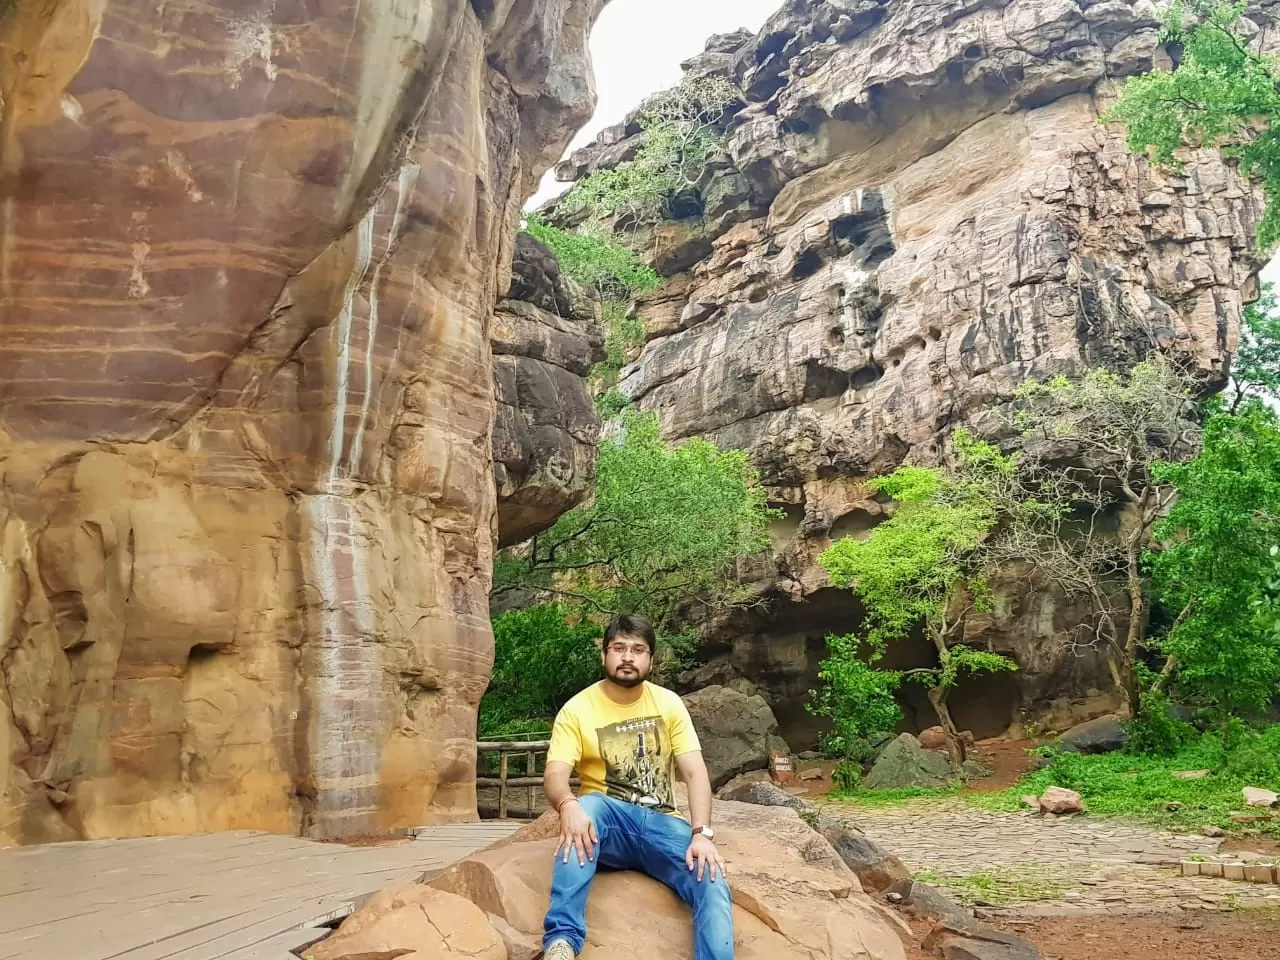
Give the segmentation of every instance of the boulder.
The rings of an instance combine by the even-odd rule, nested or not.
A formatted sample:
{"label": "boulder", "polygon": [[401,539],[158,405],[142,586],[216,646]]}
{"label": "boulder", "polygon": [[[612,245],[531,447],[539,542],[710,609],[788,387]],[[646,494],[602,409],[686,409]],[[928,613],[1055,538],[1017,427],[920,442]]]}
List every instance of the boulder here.
{"label": "boulder", "polygon": [[1245,787],[1242,791],[1245,804],[1250,807],[1261,808],[1272,808],[1280,806],[1280,795],[1273,791],[1254,787]]}
{"label": "boulder", "polygon": [[875,841],[869,838],[850,821],[840,817],[819,815],[814,827],[832,846],[843,861],[857,876],[864,889],[877,892],[886,890],[898,883],[911,878],[911,874],[899,858],[888,852]]}
{"label": "boulder", "polygon": [[923,748],[931,750],[945,749],[947,744],[946,736],[943,727],[939,725],[935,725],[924,730],[916,737]]}
{"label": "boulder", "polygon": [[1046,789],[1039,798],[1039,804],[1042,811],[1060,815],[1081,813],[1084,809],[1083,799],[1079,793],[1071,790],[1054,786]]}
{"label": "boulder", "polygon": [[918,919],[941,920],[963,925],[972,918],[972,912],[943,895],[936,888],[921,882],[907,879],[894,884],[886,892],[887,898],[907,914]]}
{"label": "boulder", "polygon": [[[905,960],[902,944],[883,908],[864,893],[858,880],[827,841],[807,826],[793,810],[723,801],[716,803],[715,820],[733,894],[737,960],[775,960],[779,957],[800,956],[814,960]],[[432,887],[468,901],[504,925],[504,938],[521,950],[539,936],[548,900],[557,818],[549,814],[506,841],[463,860],[432,881]],[[596,877],[588,904],[589,948],[583,960],[692,960],[692,936],[688,909],[668,888],[636,872],[607,872]],[[401,940],[399,948],[413,948],[413,941]],[[365,913],[364,908],[346,922],[350,924]],[[377,925],[360,919],[364,927]]]}
{"label": "boulder", "polygon": [[716,795],[722,799],[763,806],[784,807],[794,810],[830,844],[843,861],[856,875],[865,890],[880,891],[909,878],[910,873],[900,859],[866,836],[853,822],[841,817],[821,814],[818,808],[804,799],[792,795],[771,783],[739,782],[728,785]]}
{"label": "boulder", "polygon": [[1113,715],[1109,715],[1090,720],[1072,727],[1060,735],[1058,742],[1064,751],[1082,754],[1093,754],[1111,752],[1122,749],[1129,742],[1129,733],[1122,719]]}
{"label": "boulder", "polygon": [[1042,954],[1032,943],[1018,936],[998,931],[969,920],[944,919],[936,925],[922,943],[922,949],[946,960],[1042,960]]}
{"label": "boulder", "polygon": [[476,960],[509,960],[509,952],[499,934],[473,902],[442,890],[411,883],[381,891],[343,922],[336,932],[307,951],[310,960],[361,960],[391,958],[398,960],[443,960],[454,957]]}
{"label": "boulder", "polygon": [[884,750],[862,782],[863,788],[873,790],[896,789],[912,787],[937,788],[946,786],[956,775],[947,759],[935,752],[924,749],[916,738],[905,732],[897,738]]}
{"label": "boulder", "polygon": [[713,788],[718,788],[743,772],[767,767],[770,754],[773,750],[789,754],[789,747],[777,734],[777,721],[769,705],[758,695],[747,695],[734,689],[714,684],[683,697],[700,740]]}
{"label": "boulder", "polygon": [[746,776],[735,779],[720,789],[716,795],[719,799],[763,806],[778,806],[787,807],[801,814],[816,813],[816,808],[806,800],[791,794],[769,781],[748,780]]}

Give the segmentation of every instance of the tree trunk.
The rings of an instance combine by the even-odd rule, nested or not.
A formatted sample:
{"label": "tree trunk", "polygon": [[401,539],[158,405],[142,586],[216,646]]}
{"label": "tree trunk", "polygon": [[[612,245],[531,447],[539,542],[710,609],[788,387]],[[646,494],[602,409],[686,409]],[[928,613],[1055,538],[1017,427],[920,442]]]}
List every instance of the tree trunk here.
{"label": "tree trunk", "polygon": [[1130,613],[1123,654],[1121,669],[1124,696],[1128,702],[1130,718],[1137,719],[1140,713],[1140,699],[1137,682],[1136,662],[1138,646],[1143,635],[1146,605],[1140,569],[1141,549],[1144,533],[1150,523],[1147,514],[1147,495],[1145,494],[1139,506],[1140,514],[1139,526],[1129,536],[1127,545],[1126,562],[1127,587],[1130,601]]}
{"label": "tree trunk", "polygon": [[965,748],[947,705],[947,700],[952,688],[939,685],[928,688],[927,695],[938,716],[946,737],[948,754],[958,774],[966,758]]}

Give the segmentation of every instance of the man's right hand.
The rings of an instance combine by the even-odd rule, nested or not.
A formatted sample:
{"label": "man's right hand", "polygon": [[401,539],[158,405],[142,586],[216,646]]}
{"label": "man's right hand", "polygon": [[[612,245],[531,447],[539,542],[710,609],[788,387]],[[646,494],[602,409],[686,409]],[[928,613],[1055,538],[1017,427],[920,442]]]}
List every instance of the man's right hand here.
{"label": "man's right hand", "polygon": [[560,844],[556,852],[557,857],[563,854],[563,862],[568,863],[571,852],[575,854],[581,867],[594,858],[594,848],[598,841],[596,830],[593,822],[575,799],[567,802],[561,807],[560,818]]}

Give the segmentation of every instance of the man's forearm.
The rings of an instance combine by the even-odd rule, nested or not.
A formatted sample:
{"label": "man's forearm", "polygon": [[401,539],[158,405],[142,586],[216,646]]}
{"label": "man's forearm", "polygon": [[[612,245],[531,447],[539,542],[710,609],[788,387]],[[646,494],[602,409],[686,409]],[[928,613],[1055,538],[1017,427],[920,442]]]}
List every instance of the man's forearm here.
{"label": "man's forearm", "polygon": [[549,764],[544,774],[543,790],[553,809],[559,811],[563,804],[574,797],[570,784],[570,771],[555,769]]}
{"label": "man's forearm", "polygon": [[709,778],[704,765],[700,765],[700,769],[693,771],[687,784],[691,821],[692,827],[711,826],[712,791]]}

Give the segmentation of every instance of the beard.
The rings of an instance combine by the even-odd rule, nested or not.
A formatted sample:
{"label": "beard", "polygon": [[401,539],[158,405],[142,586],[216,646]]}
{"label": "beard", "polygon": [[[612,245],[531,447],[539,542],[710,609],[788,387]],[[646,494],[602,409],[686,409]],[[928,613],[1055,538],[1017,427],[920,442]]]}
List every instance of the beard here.
{"label": "beard", "polygon": [[645,680],[647,675],[642,673],[635,667],[631,667],[630,669],[622,673],[606,670],[606,676],[609,681],[621,687],[629,689],[640,685]]}

